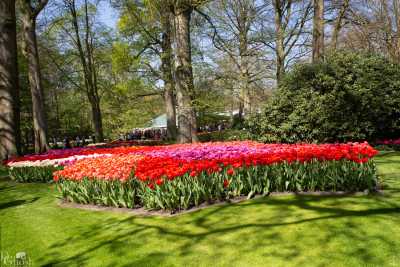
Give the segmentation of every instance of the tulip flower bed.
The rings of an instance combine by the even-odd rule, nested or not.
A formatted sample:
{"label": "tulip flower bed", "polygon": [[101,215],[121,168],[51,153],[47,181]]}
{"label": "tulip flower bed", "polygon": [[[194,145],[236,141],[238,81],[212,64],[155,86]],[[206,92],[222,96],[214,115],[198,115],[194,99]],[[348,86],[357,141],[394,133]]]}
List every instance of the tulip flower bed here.
{"label": "tulip flower bed", "polygon": [[5,164],[9,169],[9,176],[14,180],[21,182],[51,182],[53,179],[53,172],[73,164],[78,161],[84,159],[102,157],[100,158],[108,157],[112,155],[123,155],[133,153],[137,150],[144,151],[152,148],[148,147],[127,147],[107,148],[88,147],[84,148],[77,148],[58,150],[50,150],[49,152],[42,154],[34,154],[16,158],[6,161]]}
{"label": "tulip flower bed", "polygon": [[373,190],[376,185],[376,174],[374,164],[371,159],[377,152],[366,143],[332,144],[324,144],[320,145],[310,144],[289,145],[283,144],[262,144],[254,142],[228,142],[226,143],[213,143],[127,148],[123,151],[106,150],[103,156],[81,159],[54,173],[54,178],[64,199],[79,203],[120,207],[174,210],[187,209],[205,202],[210,202],[241,196],[251,197],[256,194],[266,194],[270,192],[329,191],[361,191],[366,189]]}
{"label": "tulip flower bed", "polygon": [[172,210],[187,209],[205,202],[211,202],[245,195],[250,197],[256,194],[266,194],[270,192],[299,191],[359,191],[376,188],[375,168],[371,158],[378,152],[365,143],[331,144],[299,144],[295,145],[279,144],[264,144],[253,142],[217,142],[210,143],[158,146],[117,147],[113,148],[80,148],[64,150],[54,150],[42,155],[29,155],[7,161],[12,179],[22,182],[46,182],[55,180],[63,198],[70,201],[80,203],[132,208],[137,207]]}

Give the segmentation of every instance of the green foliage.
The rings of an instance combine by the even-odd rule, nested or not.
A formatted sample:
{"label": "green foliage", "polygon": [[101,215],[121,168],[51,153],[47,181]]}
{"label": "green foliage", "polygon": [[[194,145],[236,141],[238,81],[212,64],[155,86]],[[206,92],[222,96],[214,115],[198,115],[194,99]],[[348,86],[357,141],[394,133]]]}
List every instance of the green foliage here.
{"label": "green foliage", "polygon": [[[152,95],[154,91],[141,81],[138,79],[131,79],[117,84],[108,91],[102,101],[103,113],[103,122],[106,136],[117,137],[120,133],[124,133],[130,131],[136,127],[148,127],[151,120],[164,112],[163,100],[162,100],[161,95],[156,94]],[[149,94],[149,96],[144,95]]]}
{"label": "green foliage", "polygon": [[68,91],[57,92],[58,96],[57,111],[58,114],[52,114],[51,120],[49,120],[49,133],[51,137],[56,137],[63,138],[64,136],[68,136],[83,135],[88,136],[93,133],[91,123],[90,105],[85,100],[85,96],[84,92],[67,90]]}
{"label": "green foliage", "polygon": [[134,179],[130,179],[128,182],[122,183],[118,181],[114,181],[91,179],[93,180],[85,179],[84,181],[78,182],[68,180],[64,180],[58,184],[58,188],[61,194],[62,198],[68,201],[85,204],[89,204],[89,203],[98,205],[130,208],[134,208],[138,200],[138,196],[137,189],[140,185],[138,180]]}
{"label": "green foliage", "polygon": [[211,174],[204,172],[193,178],[188,174],[171,181],[166,181],[161,185],[151,184],[150,186],[133,178],[125,182],[88,179],[81,181],[76,181],[61,179],[58,185],[62,198],[79,203],[131,208],[137,206],[142,206],[148,209],[160,209],[174,211],[197,206],[205,202],[212,202],[216,200],[225,200],[233,197],[244,196],[252,197],[256,194],[267,194],[271,192],[328,191],[343,191],[352,192],[366,190],[374,190],[376,186],[376,169],[372,160],[364,164],[360,164],[350,161],[316,161],[302,163],[298,162],[274,164],[265,166],[255,166],[237,169],[233,175],[228,175],[226,170]]}
{"label": "green foliage", "polygon": [[240,130],[228,129],[226,130],[218,131],[207,133],[202,133],[198,134],[198,137],[201,142],[220,141],[236,141],[247,140],[251,137],[247,131]]}
{"label": "green foliage", "polygon": [[259,114],[250,120],[248,125],[256,139],[271,142],[296,142],[300,141],[315,142],[362,140],[371,140],[384,137],[391,137],[400,134],[400,66],[381,57],[369,54],[347,53],[343,52],[334,54],[328,57],[325,62],[316,64],[304,64],[296,66],[285,78],[277,91],[267,104],[263,114]]}
{"label": "green foliage", "polygon": [[[104,93],[101,104],[103,112],[103,120],[105,135],[109,137],[114,138],[137,127],[147,127],[152,119],[163,113],[165,109],[162,97],[162,91],[156,86],[157,78],[150,66],[154,62],[158,62],[158,56],[152,53],[150,47],[150,43],[154,43],[153,36],[158,38],[159,32],[158,25],[147,9],[140,5],[137,5],[133,0],[123,1],[121,15],[118,22],[118,28],[121,35],[117,42],[113,42],[111,57],[113,80],[114,81]],[[153,44],[153,48],[156,49],[157,45]]]}
{"label": "green foliage", "polygon": [[225,122],[229,122],[230,118],[230,117],[213,113],[200,113],[197,117],[197,122],[198,126],[212,125],[221,123]]}
{"label": "green foliage", "polygon": [[133,57],[129,56],[130,50],[129,45],[125,43],[121,42],[115,42],[113,45],[111,58],[112,62],[112,71],[115,73],[119,73],[123,72],[128,71],[132,64],[136,63],[135,62]]}
{"label": "green foliage", "polygon": [[62,167],[46,166],[42,166],[40,167],[13,167],[9,168],[9,175],[12,180],[23,183],[36,182],[45,183],[52,182],[53,180],[53,173],[54,171],[62,169]]}

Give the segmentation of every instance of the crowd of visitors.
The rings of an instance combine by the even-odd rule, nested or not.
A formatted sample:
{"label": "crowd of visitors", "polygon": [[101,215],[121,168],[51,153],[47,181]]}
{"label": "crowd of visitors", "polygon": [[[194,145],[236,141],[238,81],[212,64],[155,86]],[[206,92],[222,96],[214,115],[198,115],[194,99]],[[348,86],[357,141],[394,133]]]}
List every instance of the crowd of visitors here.
{"label": "crowd of visitors", "polygon": [[208,124],[204,126],[199,127],[198,132],[210,132],[221,131],[226,129],[230,126],[229,125],[228,123],[216,123],[214,124]]}
{"label": "crowd of visitors", "polygon": [[[163,141],[167,139],[167,129],[164,127],[150,127],[146,128],[135,128],[130,132],[124,134],[122,132],[117,140],[121,141],[131,141],[144,140]],[[87,145],[96,143],[95,135],[91,136],[84,136],[66,137],[62,138],[56,137],[51,138],[49,145],[53,149],[62,149],[77,147],[83,147]],[[199,133],[204,132],[209,132],[220,131],[224,130],[229,126],[226,124],[212,124],[199,127],[198,130]]]}
{"label": "crowd of visitors", "polygon": [[51,148],[56,149],[62,148],[67,149],[65,148],[79,147],[83,147],[89,144],[92,144],[96,142],[96,139],[94,135],[92,136],[77,136],[73,138],[66,136],[68,137],[60,138],[54,137],[52,138],[50,143],[49,144]]}
{"label": "crowd of visitors", "polygon": [[[167,139],[167,128],[163,127],[150,127],[148,128],[134,128],[131,132],[123,134],[121,132],[119,139],[120,141],[143,140],[154,140],[158,141]],[[212,124],[199,127],[198,130],[199,133],[204,132],[209,132],[220,131],[225,130],[228,126],[228,124],[220,123],[218,124]]]}
{"label": "crowd of visitors", "polygon": [[120,134],[120,141],[124,141],[129,140],[127,141],[134,140],[165,140],[167,137],[167,130],[166,128],[162,128],[156,127],[158,128],[134,128],[131,132],[124,134]]}

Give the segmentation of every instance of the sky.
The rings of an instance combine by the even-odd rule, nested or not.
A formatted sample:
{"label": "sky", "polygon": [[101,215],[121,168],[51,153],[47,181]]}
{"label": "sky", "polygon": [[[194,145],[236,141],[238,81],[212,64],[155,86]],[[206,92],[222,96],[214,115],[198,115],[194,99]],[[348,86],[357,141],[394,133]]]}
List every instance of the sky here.
{"label": "sky", "polygon": [[118,12],[111,7],[109,1],[100,1],[98,8],[99,16],[99,20],[106,25],[111,28],[116,29],[117,22],[118,18]]}

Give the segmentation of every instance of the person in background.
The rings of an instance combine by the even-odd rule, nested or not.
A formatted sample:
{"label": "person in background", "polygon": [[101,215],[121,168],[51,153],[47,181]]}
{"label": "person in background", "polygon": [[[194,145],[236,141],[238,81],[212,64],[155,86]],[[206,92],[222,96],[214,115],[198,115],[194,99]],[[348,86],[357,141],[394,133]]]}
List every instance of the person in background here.
{"label": "person in background", "polygon": [[86,144],[86,142],[85,139],[86,139],[85,136],[83,136],[81,144],[83,148]]}
{"label": "person in background", "polygon": [[76,142],[76,147],[80,147],[81,146],[81,142],[79,136],[77,136],[75,140]]}
{"label": "person in background", "polygon": [[54,136],[52,139],[53,145],[53,149],[57,149],[58,147],[57,140]]}
{"label": "person in background", "polygon": [[72,147],[71,146],[70,142],[69,137],[66,137],[64,140],[64,149],[68,149]]}

